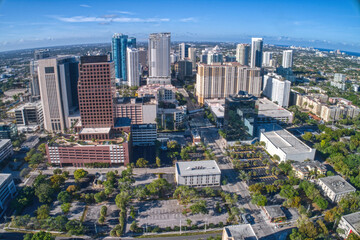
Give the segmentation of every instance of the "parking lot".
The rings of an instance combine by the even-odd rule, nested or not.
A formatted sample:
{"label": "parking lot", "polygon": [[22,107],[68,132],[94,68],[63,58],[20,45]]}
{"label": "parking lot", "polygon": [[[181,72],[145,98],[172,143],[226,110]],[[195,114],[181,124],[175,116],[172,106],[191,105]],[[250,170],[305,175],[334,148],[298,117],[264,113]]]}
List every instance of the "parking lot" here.
{"label": "parking lot", "polygon": [[201,214],[184,216],[182,212],[185,208],[179,204],[177,200],[170,200],[150,201],[137,203],[135,207],[138,211],[137,219],[140,227],[150,226],[169,227],[180,226],[180,219],[184,227],[186,224],[186,219],[192,219],[192,225],[200,225],[212,223],[216,224],[220,222],[225,223],[228,216],[227,212],[225,210],[220,214],[215,213],[214,210],[216,202],[221,202],[221,200],[216,198],[211,199],[206,199],[209,212],[208,214]]}

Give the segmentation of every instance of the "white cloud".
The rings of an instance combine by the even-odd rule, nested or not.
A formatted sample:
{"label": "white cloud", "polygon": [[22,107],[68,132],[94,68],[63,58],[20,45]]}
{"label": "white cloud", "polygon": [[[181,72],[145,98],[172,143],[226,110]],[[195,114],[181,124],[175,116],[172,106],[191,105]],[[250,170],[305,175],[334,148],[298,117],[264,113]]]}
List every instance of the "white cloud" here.
{"label": "white cloud", "polygon": [[185,18],[178,20],[181,22],[195,22],[198,20],[196,18],[192,17],[187,17],[189,18]]}
{"label": "white cloud", "polygon": [[134,15],[134,13],[133,12],[125,11],[111,11],[114,12],[122,14],[130,15]]}
{"label": "white cloud", "polygon": [[89,8],[91,8],[91,6],[86,4],[81,4],[80,7]]}
{"label": "white cloud", "polygon": [[139,18],[119,17],[113,17],[109,16],[97,17],[76,16],[75,16],[71,17],[54,17],[57,19],[64,22],[75,23],[97,22],[105,23],[106,22],[110,22],[131,23],[145,23],[164,22],[168,22],[171,20],[167,18]]}

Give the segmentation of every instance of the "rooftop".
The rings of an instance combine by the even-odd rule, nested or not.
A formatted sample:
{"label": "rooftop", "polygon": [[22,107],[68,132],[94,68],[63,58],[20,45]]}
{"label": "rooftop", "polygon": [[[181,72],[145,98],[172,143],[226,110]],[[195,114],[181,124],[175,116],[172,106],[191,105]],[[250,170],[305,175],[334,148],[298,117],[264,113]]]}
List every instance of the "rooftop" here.
{"label": "rooftop", "polygon": [[80,134],[109,134],[111,129],[110,127],[105,127],[107,128],[83,128],[80,132]]}
{"label": "rooftop", "polygon": [[356,212],[354,213],[342,216],[342,218],[348,222],[357,233],[359,233],[360,231],[360,212]]}
{"label": "rooftop", "polygon": [[220,104],[214,105],[216,104],[214,104],[210,105],[210,107],[211,111],[215,114],[217,118],[224,118],[224,114],[225,110],[224,106],[223,106]]}
{"label": "rooftop", "polygon": [[286,217],[286,216],[282,209],[280,205],[272,205],[270,206],[265,206],[264,208],[268,214],[269,214],[270,218],[275,218]]}
{"label": "rooftop", "polygon": [[11,177],[11,174],[6,174],[0,173],[0,188],[6,180]]}
{"label": "rooftop", "polygon": [[274,129],[275,130],[265,131],[264,131],[260,134],[262,134],[272,142],[276,147],[280,149],[287,154],[300,154],[306,152],[310,152],[313,150],[289,132],[276,125],[273,125]]}
{"label": "rooftop", "polygon": [[7,142],[11,142],[11,140],[9,139],[0,139],[0,150],[4,145],[5,147],[5,144],[9,143]]}
{"label": "rooftop", "polygon": [[292,163],[293,168],[294,168],[299,171],[304,172],[309,172],[313,169],[316,168],[318,170],[325,171],[327,170],[325,165],[318,161],[314,160],[313,161],[297,162]]}
{"label": "rooftop", "polygon": [[180,176],[187,176],[206,175],[217,174],[221,174],[221,171],[217,164],[215,160],[205,160],[207,161],[202,161],[182,162],[177,162],[176,165],[176,170]]}
{"label": "rooftop", "polygon": [[231,237],[236,240],[256,240],[258,239],[251,225],[249,224],[243,224],[239,225],[235,225],[223,227],[229,237]]}
{"label": "rooftop", "polygon": [[356,189],[339,175],[335,175],[337,176],[332,176],[321,178],[318,180],[324,183],[328,188],[336,194],[339,194],[349,192],[356,191]]}
{"label": "rooftop", "polygon": [[271,117],[275,118],[284,117],[292,118],[293,116],[293,114],[291,112],[276,104],[266,98],[262,98],[260,99],[259,100],[259,107],[258,116],[259,118],[266,117]]}

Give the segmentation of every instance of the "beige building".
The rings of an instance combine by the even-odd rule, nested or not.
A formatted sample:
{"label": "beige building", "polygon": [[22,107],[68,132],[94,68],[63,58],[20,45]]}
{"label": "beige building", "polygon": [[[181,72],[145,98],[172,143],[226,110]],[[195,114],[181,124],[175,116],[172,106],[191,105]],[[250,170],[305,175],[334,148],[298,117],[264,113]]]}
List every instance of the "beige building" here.
{"label": "beige building", "polygon": [[332,176],[321,178],[319,178],[317,183],[322,190],[324,194],[325,195],[333,202],[339,202],[342,198],[351,193],[356,191],[356,189],[339,175],[335,175],[337,176]]}
{"label": "beige building", "polygon": [[140,97],[155,97],[156,101],[172,102],[176,102],[176,94],[177,88],[170,84],[166,85],[156,84],[148,84],[150,85],[145,85],[138,88],[137,92],[137,96]]}
{"label": "beige building", "polygon": [[192,68],[195,69],[196,67],[196,48],[191,47],[189,48],[188,49],[188,55],[189,59],[192,63]]}
{"label": "beige building", "polygon": [[199,103],[204,104],[204,99],[219,98],[225,98],[229,96],[237,93],[242,90],[242,91],[246,91],[250,94],[259,97],[261,89],[262,79],[260,71],[260,68],[251,68],[247,66],[244,66],[239,63],[228,63],[224,64],[216,63],[211,65],[205,64],[199,64],[198,67],[196,79],[196,95]]}
{"label": "beige building", "polygon": [[78,110],[78,96],[77,92],[78,72],[78,62],[76,58],[71,56],[66,56],[62,57],[57,57],[38,60],[38,74],[42,107],[43,109],[44,125],[44,129],[49,132],[62,132],[71,127],[68,123],[68,117]]}
{"label": "beige building", "polygon": [[312,174],[310,173],[315,173],[318,175],[325,175],[327,170],[325,165],[318,161],[314,160],[313,161],[297,162],[292,163],[292,168],[295,173],[296,177],[300,178],[301,179],[308,179],[310,178]]}
{"label": "beige building", "polygon": [[359,235],[360,233],[360,212],[357,212],[346,215],[342,216],[338,226],[338,229],[342,229],[344,232],[339,231],[340,236],[344,238],[347,238],[351,232],[357,235]]}

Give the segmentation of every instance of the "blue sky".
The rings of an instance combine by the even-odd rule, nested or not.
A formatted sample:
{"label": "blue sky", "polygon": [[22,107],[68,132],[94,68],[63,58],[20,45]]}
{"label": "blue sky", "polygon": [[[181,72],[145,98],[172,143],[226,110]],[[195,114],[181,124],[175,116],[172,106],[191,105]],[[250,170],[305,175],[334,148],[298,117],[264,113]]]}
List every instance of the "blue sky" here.
{"label": "blue sky", "polygon": [[264,43],[279,44],[289,44],[339,49],[360,52],[360,5],[359,0],[281,0],[277,1],[265,0],[260,1],[250,0],[246,1],[238,0],[140,0],[104,0],[100,1],[90,0],[0,0],[0,51],[36,47],[43,47],[69,44],[109,42],[114,32],[124,33],[135,37],[140,41],[147,40],[148,34],[152,32],[168,31],[172,33],[172,40],[179,41],[216,41],[249,42],[252,36],[264,37]]}

